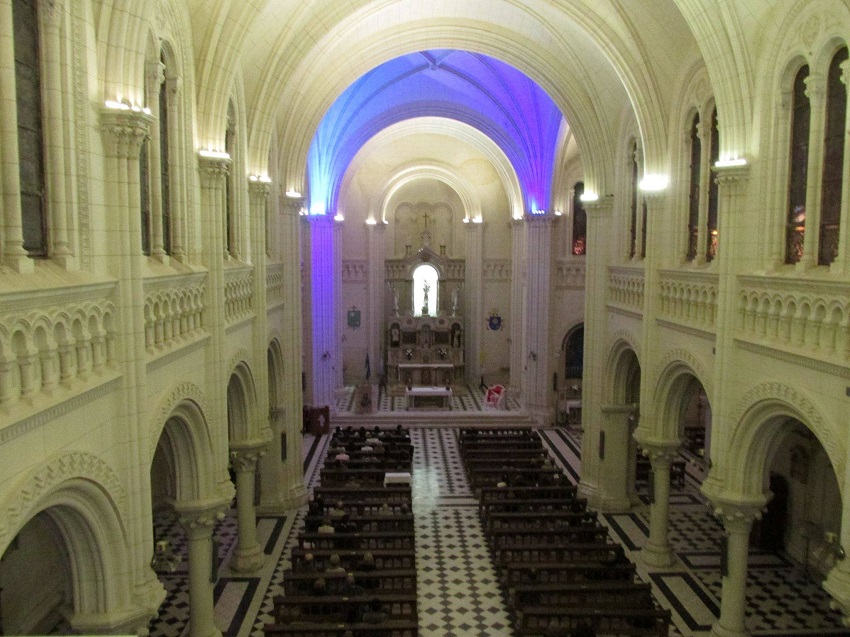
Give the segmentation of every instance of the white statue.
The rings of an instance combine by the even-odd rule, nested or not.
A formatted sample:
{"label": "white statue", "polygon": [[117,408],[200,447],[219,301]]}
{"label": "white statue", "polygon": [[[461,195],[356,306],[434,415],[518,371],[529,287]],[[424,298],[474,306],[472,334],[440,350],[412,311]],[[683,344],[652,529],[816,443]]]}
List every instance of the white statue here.
{"label": "white statue", "polygon": [[399,315],[399,294],[397,289],[393,283],[388,283],[389,286],[392,292],[393,296],[393,309],[396,317],[400,316]]}
{"label": "white statue", "polygon": [[429,298],[430,284],[425,280],[423,289],[424,291],[424,297],[423,301],[422,314],[427,316],[429,313]]}
{"label": "white statue", "polygon": [[459,298],[459,294],[461,286],[459,285],[453,289],[452,294],[452,309],[451,316],[457,316],[457,307]]}

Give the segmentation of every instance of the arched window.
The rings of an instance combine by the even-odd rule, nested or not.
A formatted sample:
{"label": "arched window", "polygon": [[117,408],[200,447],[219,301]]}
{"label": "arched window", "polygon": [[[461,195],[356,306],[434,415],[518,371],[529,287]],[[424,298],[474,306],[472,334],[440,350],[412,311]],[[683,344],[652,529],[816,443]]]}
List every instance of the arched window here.
{"label": "arched window", "polygon": [[437,316],[438,283],[439,275],[435,267],[429,264],[421,264],[414,269],[413,274],[413,307],[415,316]]}
{"label": "arched window", "polygon": [[638,195],[638,170],[637,143],[634,139],[630,146],[630,157],[631,179],[629,184],[631,197],[630,208],[629,245],[629,251],[628,255],[630,259],[634,257],[636,253],[637,231]]}
{"label": "arched window", "polygon": [[225,134],[225,151],[231,158],[230,170],[225,181],[225,206],[224,223],[225,255],[238,259],[235,238],[235,204],[234,200],[235,190],[233,179],[235,171],[234,160],[234,155],[236,131],[236,119],[233,104],[231,101],[228,108],[227,127]]}
{"label": "arched window", "polygon": [[23,246],[31,257],[46,257],[48,253],[47,212],[45,193],[45,159],[42,102],[41,90],[39,22],[37,0],[13,0],[12,5],[17,113],[17,125]]}
{"label": "arched window", "polygon": [[700,118],[698,112],[693,118],[690,135],[690,163],[688,221],[686,260],[692,261],[696,258],[698,247],[699,225],[700,187],[701,179],[701,154],[702,150],[699,129]]}
{"label": "arched window", "polygon": [[708,190],[707,232],[706,249],[706,261],[711,262],[716,255],[718,244],[718,185],[711,172],[711,168],[719,159],[719,138],[717,108],[712,109],[710,133],[710,160],[707,168]]}
{"label": "arched window", "polygon": [[587,216],[581,198],[584,192],[584,183],[580,181],[575,184],[574,190],[573,201],[572,236],[572,249],[571,251],[573,255],[584,255],[586,252]]}
{"label": "arched window", "polygon": [[803,252],[806,212],[806,200],[808,153],[810,121],[810,103],[806,91],[806,79],[809,74],[809,67],[805,65],[799,69],[794,81],[792,97],[791,126],[789,157],[789,175],[787,209],[785,263],[797,263],[802,258]]}
{"label": "arched window", "polygon": [[139,160],[140,196],[141,234],[141,242],[143,255],[151,255],[151,228],[150,171],[149,160],[150,146],[149,139],[146,138],[143,142],[141,147]]}
{"label": "arched window", "polygon": [[834,56],[830,65],[827,81],[826,122],[823,166],[818,259],[819,265],[828,265],[834,261],[838,253],[842,189],[842,176],[844,163],[847,96],[846,85],[841,81],[842,71],[841,64],[848,59],[848,47],[843,47]]}

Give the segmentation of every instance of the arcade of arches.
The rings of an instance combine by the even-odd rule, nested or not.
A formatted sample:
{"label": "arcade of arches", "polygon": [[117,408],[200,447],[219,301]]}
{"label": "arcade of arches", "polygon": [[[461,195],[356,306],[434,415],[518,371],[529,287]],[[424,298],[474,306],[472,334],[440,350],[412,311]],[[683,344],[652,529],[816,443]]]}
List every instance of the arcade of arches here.
{"label": "arcade of arches", "polygon": [[[676,616],[680,633],[746,636],[754,619],[746,582],[756,555],[799,567],[836,609],[832,631],[850,621],[850,474],[850,160],[847,97],[850,8],[837,0],[658,0],[635,2],[608,0],[348,0],[0,0],[0,555],[0,628],[5,634],[137,632],[159,634],[175,595],[188,599],[181,625],[194,637],[215,636],[222,575],[247,581],[273,569],[267,539],[307,501],[301,407],[329,406],[332,422],[451,427],[470,420],[533,425],[572,444],[574,477],[592,509],[643,528],[630,556],[647,573],[670,573],[683,565],[674,508],[686,499],[677,485],[690,484],[689,499],[712,511],[724,565],[690,566],[718,572],[708,616],[696,629]],[[413,412],[395,411],[417,386],[440,398]],[[506,388],[499,410],[483,410],[482,385]]]}

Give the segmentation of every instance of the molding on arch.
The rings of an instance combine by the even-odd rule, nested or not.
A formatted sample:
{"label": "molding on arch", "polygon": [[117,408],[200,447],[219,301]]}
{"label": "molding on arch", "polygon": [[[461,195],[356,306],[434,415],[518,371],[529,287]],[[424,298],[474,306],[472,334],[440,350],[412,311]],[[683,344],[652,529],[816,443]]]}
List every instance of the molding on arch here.
{"label": "molding on arch", "polygon": [[659,360],[656,365],[654,377],[655,381],[655,399],[661,398],[658,393],[662,389],[662,384],[668,377],[667,370],[677,363],[683,364],[690,369],[691,373],[702,385],[708,397],[710,403],[712,402],[713,388],[711,376],[703,362],[692,351],[682,348],[676,348],[667,351]]}
{"label": "molding on arch", "polygon": [[735,428],[731,448],[739,447],[746,451],[753,439],[760,433],[763,423],[743,422],[747,415],[762,403],[772,403],[792,408],[786,410],[789,417],[793,417],[795,411],[801,416],[801,422],[813,432],[823,446],[834,466],[836,476],[844,476],[846,461],[846,450],[813,400],[800,391],[779,382],[772,381],[760,384],[747,391],[737,404],[731,414],[731,421]]}
{"label": "molding on arch", "polygon": [[127,496],[121,481],[108,463],[96,456],[83,452],[73,452],[60,457],[32,472],[14,489],[10,491],[11,498],[0,507],[0,546],[5,546],[9,540],[9,533],[17,531],[30,516],[45,496],[65,481],[77,478],[91,481],[101,488],[119,511],[122,519],[127,519],[129,515],[127,508]]}
{"label": "molding on arch", "polygon": [[609,354],[609,361],[614,354],[618,344],[622,342],[628,345],[634,352],[638,359],[639,364],[641,359],[641,351],[635,335],[631,332],[627,330],[618,330],[611,334],[608,350]]}
{"label": "molding on arch", "polygon": [[202,390],[196,384],[187,381],[174,384],[165,394],[154,411],[153,420],[150,424],[150,458],[155,453],[157,444],[167,421],[170,416],[181,403],[187,400],[196,403],[199,409],[206,419],[211,412],[207,400]]}
{"label": "molding on arch", "polygon": [[253,367],[250,352],[244,348],[239,348],[231,357],[228,363],[227,369],[228,381],[229,383],[229,379],[236,371],[237,367],[241,364],[247,369],[253,380]]}

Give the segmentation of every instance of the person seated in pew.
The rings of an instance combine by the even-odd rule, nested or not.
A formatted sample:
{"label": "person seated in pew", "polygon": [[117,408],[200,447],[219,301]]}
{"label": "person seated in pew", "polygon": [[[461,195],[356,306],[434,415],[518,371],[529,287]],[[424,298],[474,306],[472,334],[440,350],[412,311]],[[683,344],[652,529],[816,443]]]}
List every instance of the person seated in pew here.
{"label": "person seated in pew", "polygon": [[378,512],[378,515],[388,517],[393,515],[393,512],[388,503],[384,502],[381,506]]}
{"label": "person seated in pew", "polygon": [[308,553],[305,554],[301,563],[300,570],[308,572],[316,571],[316,567],[313,554]]}
{"label": "person seated in pew", "polygon": [[501,488],[507,488],[509,483],[508,476],[505,474],[503,474],[499,481],[498,483],[497,481],[496,487]]}
{"label": "person seated in pew", "polygon": [[337,461],[346,463],[350,461],[350,457],[344,448],[334,456],[334,461]]}
{"label": "person seated in pew", "polygon": [[367,443],[360,447],[361,452],[373,452],[375,448],[371,445]]}
{"label": "person seated in pew", "polygon": [[326,581],[323,577],[319,577],[313,582],[312,589],[312,595],[317,596],[324,596],[327,592],[327,586]]}
{"label": "person seated in pew", "polygon": [[386,451],[385,447],[380,440],[375,440],[374,446],[373,453],[379,455],[384,455]]}
{"label": "person seated in pew", "polygon": [[365,464],[379,464],[380,460],[375,456],[374,455],[370,455],[363,458],[362,457],[362,462]]}
{"label": "person seated in pew", "polygon": [[374,571],[376,567],[374,557],[371,552],[366,552],[358,563],[355,570],[363,572],[369,572]]}
{"label": "person seated in pew", "polygon": [[345,573],[345,568],[341,566],[341,557],[335,553],[330,556],[329,561],[328,567],[325,572],[328,574]]}
{"label": "person seated in pew", "polygon": [[353,476],[347,480],[344,485],[347,488],[358,488],[363,486],[359,480],[354,476]]}
{"label": "person seated in pew", "polygon": [[322,523],[322,525],[318,527],[317,531],[321,534],[332,534],[336,532],[335,527],[331,523],[330,518],[325,518]]}
{"label": "person seated in pew", "polygon": [[352,520],[350,515],[346,513],[342,518],[338,526],[339,532],[344,533],[356,533],[359,531],[358,524]]}
{"label": "person seated in pew", "polygon": [[343,589],[342,594],[346,596],[358,596],[363,594],[364,590],[357,582],[353,572],[348,572],[346,575],[346,580]]}
{"label": "person seated in pew", "polygon": [[328,516],[332,519],[342,518],[347,514],[344,508],[344,504],[342,500],[337,500],[328,511]]}
{"label": "person seated in pew", "polygon": [[362,614],[362,621],[366,623],[377,624],[384,622],[387,618],[387,613],[382,610],[382,602],[377,597],[369,603],[369,608]]}

